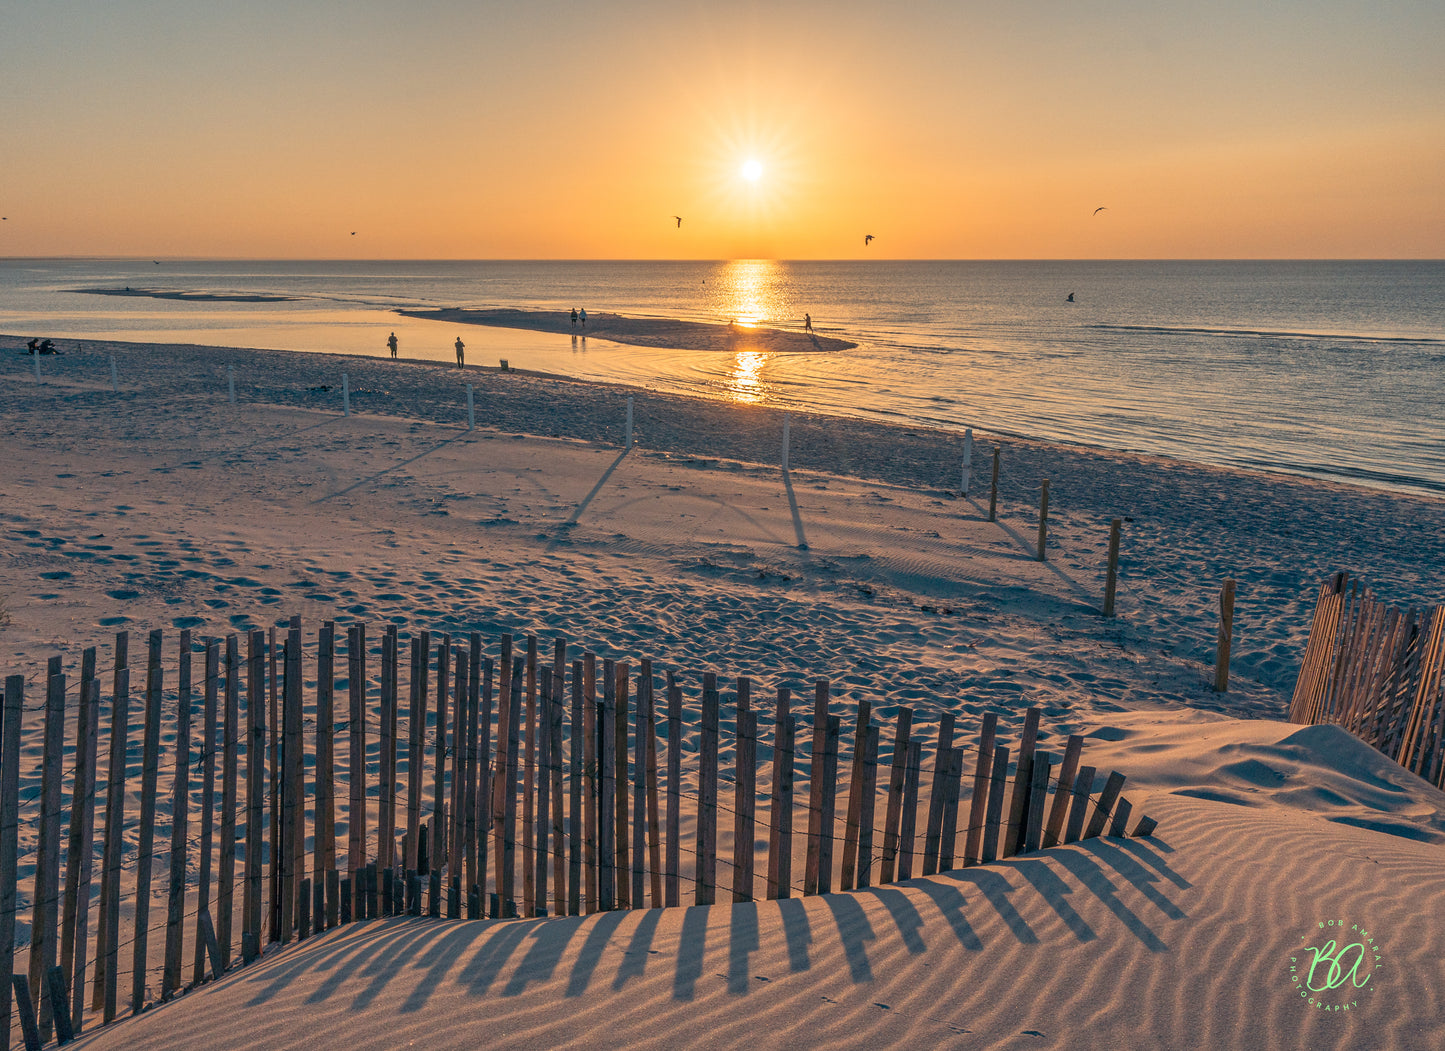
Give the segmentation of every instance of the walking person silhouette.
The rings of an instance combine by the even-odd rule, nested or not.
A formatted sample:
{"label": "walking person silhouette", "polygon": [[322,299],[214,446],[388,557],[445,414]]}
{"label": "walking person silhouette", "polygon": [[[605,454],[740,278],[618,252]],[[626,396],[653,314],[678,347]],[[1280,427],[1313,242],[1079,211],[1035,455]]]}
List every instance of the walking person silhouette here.
{"label": "walking person silhouette", "polygon": [[390,352],[390,357],[396,360],[398,351],[398,340],[395,332],[392,332],[387,341]]}
{"label": "walking person silhouette", "polygon": [[459,335],[454,344],[455,348],[457,364],[457,368],[464,368],[464,344]]}

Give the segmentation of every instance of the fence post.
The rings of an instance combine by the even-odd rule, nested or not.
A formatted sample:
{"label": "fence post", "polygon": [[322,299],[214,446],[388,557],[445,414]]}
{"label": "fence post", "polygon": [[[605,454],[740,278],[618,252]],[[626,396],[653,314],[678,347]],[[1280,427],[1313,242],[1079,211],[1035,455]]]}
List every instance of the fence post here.
{"label": "fence post", "polygon": [[162,991],[162,1000],[168,999],[180,988],[184,924],[184,908],[188,851],[192,704],[191,691],[191,629],[182,629],[180,637],[175,762],[172,786],[172,809],[168,911]]}
{"label": "fence post", "polygon": [[1218,631],[1214,692],[1227,692],[1228,688],[1229,665],[1232,634],[1233,613],[1235,593],[1235,581],[1231,578],[1225,580],[1220,596],[1220,615]]}
{"label": "fence post", "polygon": [[[60,947],[62,972],[67,988],[83,989],[86,964],[91,865],[93,856],[92,836],[98,690],[95,674],[96,650],[92,646],[83,652],[77,719],[75,760],[71,802],[63,917]],[[78,1017],[71,1030],[79,1028]],[[69,1018],[70,1009],[67,1004],[65,1012]]]}
{"label": "fence post", "polygon": [[879,880],[880,885],[894,883],[895,876],[904,787],[906,778],[907,758],[913,712],[912,708],[900,707],[897,713],[884,833]]}
{"label": "fence post", "polygon": [[474,403],[474,386],[468,383],[467,390],[468,431],[474,430],[475,426]]}
{"label": "fence post", "polygon": [[783,472],[790,470],[790,415],[785,412],[783,422],[782,457],[781,464]]}
{"label": "fence post", "polygon": [[18,813],[20,741],[24,686],[24,675],[7,676],[5,683],[3,721],[0,725],[0,984],[0,1038],[8,1047],[12,1001],[12,979],[17,977],[14,972],[14,955],[16,900],[16,873],[18,854]]}
{"label": "fence post", "polygon": [[981,725],[977,760],[965,840],[964,859],[965,866],[977,865],[981,859],[981,844],[983,838],[996,738],[997,714],[993,712],[986,712]]}
{"label": "fence post", "polygon": [[37,385],[43,384],[40,367],[40,354],[38,350],[32,351],[32,356],[34,368],[34,372]]}
{"label": "fence post", "polygon": [[227,364],[228,384],[228,396],[229,404],[233,406],[236,404],[235,385],[235,372],[234,365]]}
{"label": "fence post", "polygon": [[104,1010],[103,1022],[113,1021],[116,1010],[119,921],[119,893],[122,852],[122,831],[129,704],[128,633],[122,632],[117,634],[113,678],[103,853],[102,888],[97,930],[96,964],[93,977],[92,1010]]}
{"label": "fence post", "polygon": [[343,373],[342,379],[343,381],[343,403],[344,415],[349,417],[350,413],[349,377],[347,373]]}
{"label": "fence post", "polygon": [[118,393],[118,374],[117,367],[114,355],[110,354],[109,360],[112,383],[113,392]]}
{"label": "fence post", "polygon": [[[32,988],[41,992],[49,968],[56,963],[57,920],[60,844],[59,840],[62,784],[62,755],[64,743],[64,708],[66,680],[61,670],[61,658],[57,656],[48,661],[47,689],[38,837],[34,875],[33,914],[29,953],[29,979]],[[50,1039],[51,1013],[48,998],[38,1002],[41,1039]]]}
{"label": "fence post", "polygon": [[159,759],[163,678],[161,659],[162,631],[157,629],[150,633],[149,641],[145,715],[143,726],[143,752],[140,802],[141,816],[137,850],[136,896],[133,905],[135,918],[132,960],[132,1014],[139,1014],[144,1006],[147,992],[146,972],[155,830],[155,809]]}
{"label": "fence post", "polygon": [[1114,616],[1121,528],[1122,523],[1120,518],[1114,518],[1111,522],[1108,556],[1106,585],[1103,608],[1103,616],[1107,618]]}
{"label": "fence post", "polygon": [[715,904],[716,872],[719,710],[715,673],[704,673],[700,734],[699,771],[699,811],[697,821],[697,878],[695,894],[695,905]]}
{"label": "fence post", "polygon": [[1049,480],[1046,478],[1042,480],[1039,524],[1038,529],[1038,541],[1037,560],[1042,562],[1047,560],[1046,548],[1047,540],[1047,525],[1049,498]]}
{"label": "fence post", "polygon": [[992,462],[992,476],[989,511],[989,522],[996,521],[996,515],[1000,462],[1000,447],[994,446]]}
{"label": "fence post", "polygon": [[634,397],[630,396],[627,399],[626,428],[626,438],[625,449],[630,450],[633,446]]}
{"label": "fence post", "polygon": [[967,496],[971,482],[972,461],[973,453],[973,433],[971,427],[965,430],[961,479],[961,495]]}

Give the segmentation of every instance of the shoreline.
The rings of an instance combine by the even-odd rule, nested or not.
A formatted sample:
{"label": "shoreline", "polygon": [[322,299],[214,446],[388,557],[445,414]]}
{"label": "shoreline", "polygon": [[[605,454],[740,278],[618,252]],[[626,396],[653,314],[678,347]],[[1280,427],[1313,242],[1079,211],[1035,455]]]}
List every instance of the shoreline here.
{"label": "shoreline", "polygon": [[399,315],[425,320],[599,338],[631,346],[724,353],[769,353],[836,352],[857,348],[856,342],[804,332],[745,325],[719,324],[668,318],[639,318],[604,312],[593,314],[583,324],[563,323],[568,316],[559,312],[504,308],[475,309],[450,307],[426,309],[398,308],[393,311]]}

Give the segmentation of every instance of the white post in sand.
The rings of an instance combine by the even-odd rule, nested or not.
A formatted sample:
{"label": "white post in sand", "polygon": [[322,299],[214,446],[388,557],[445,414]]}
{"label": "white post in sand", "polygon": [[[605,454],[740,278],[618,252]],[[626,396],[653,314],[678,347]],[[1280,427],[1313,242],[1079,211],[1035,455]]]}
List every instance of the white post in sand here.
{"label": "white post in sand", "polygon": [[629,396],[627,400],[626,429],[626,439],[625,446],[626,450],[630,450],[633,446],[634,397]]}
{"label": "white post in sand", "polygon": [[344,372],[342,377],[343,383],[343,403],[344,415],[349,417],[350,413],[349,376]]}
{"label": "white post in sand", "polygon": [[233,407],[236,403],[235,386],[235,370],[233,365],[228,364],[228,384],[229,402]]}
{"label": "white post in sand", "polygon": [[782,460],[782,471],[788,471],[790,467],[790,418],[789,414],[785,413],[783,423]]}
{"label": "white post in sand", "polygon": [[114,355],[110,354],[109,359],[113,392],[118,393],[118,376],[117,367]]}
{"label": "white post in sand", "polygon": [[966,428],[964,440],[962,470],[961,494],[967,496],[971,481],[971,468],[973,452],[973,436],[971,428]]}
{"label": "white post in sand", "polygon": [[475,423],[474,416],[474,387],[470,383],[467,388],[468,431],[474,430]]}
{"label": "white post in sand", "polygon": [[37,347],[32,353],[34,367],[34,371],[37,385],[43,384],[40,367],[40,353]]}

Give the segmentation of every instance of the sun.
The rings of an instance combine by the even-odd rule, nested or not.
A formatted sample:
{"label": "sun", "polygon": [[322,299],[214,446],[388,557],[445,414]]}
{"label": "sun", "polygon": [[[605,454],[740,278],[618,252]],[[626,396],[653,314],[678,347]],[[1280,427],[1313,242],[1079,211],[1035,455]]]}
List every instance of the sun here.
{"label": "sun", "polygon": [[761,163],[755,159],[750,159],[745,161],[741,168],[741,176],[746,180],[753,183],[758,182],[763,173],[763,168]]}

